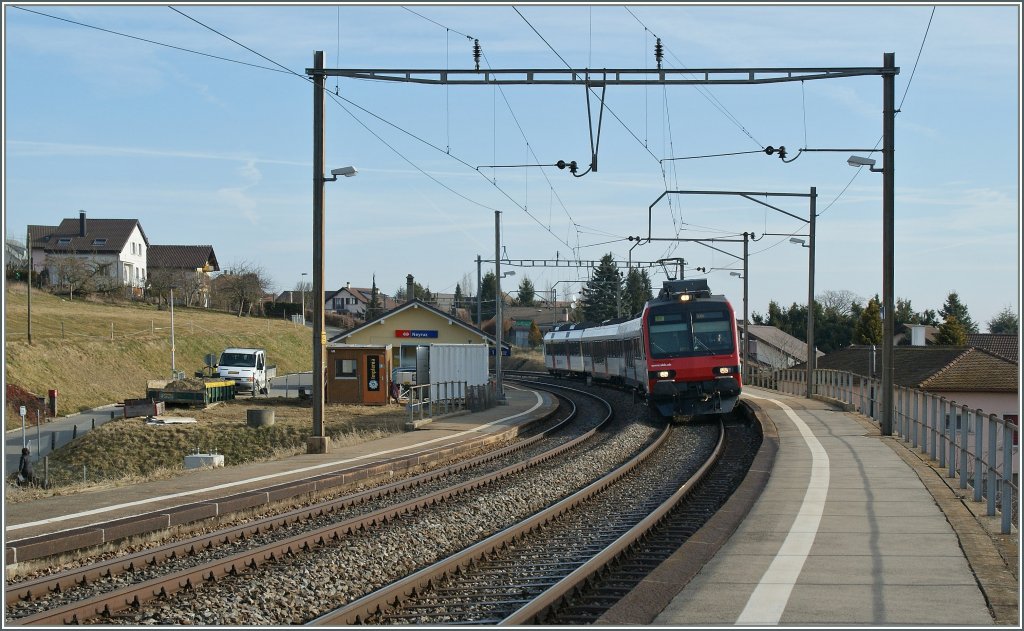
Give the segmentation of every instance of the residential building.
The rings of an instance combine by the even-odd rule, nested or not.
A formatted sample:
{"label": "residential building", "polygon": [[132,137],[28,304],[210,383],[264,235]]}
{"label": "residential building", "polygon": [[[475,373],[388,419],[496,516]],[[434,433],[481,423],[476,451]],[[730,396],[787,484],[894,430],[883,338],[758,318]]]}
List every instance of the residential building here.
{"label": "residential building", "polygon": [[147,253],[150,243],[137,219],[87,219],[85,211],[81,211],[78,219],[66,218],[57,226],[29,225],[28,230],[33,271],[41,276],[43,283],[72,290],[93,289],[103,290],[126,285],[134,295],[141,296],[147,281]]}
{"label": "residential building", "polygon": [[[773,326],[749,324],[747,328],[749,336],[747,360],[752,367],[775,370],[789,368],[800,363],[806,363],[808,357],[806,343]],[[739,336],[743,337],[744,327],[742,320],[738,320],[737,325]],[[825,354],[816,350],[816,357],[821,357]]]}
{"label": "residential building", "polygon": [[147,254],[147,267],[149,274],[151,290],[162,293],[174,285],[176,302],[180,301],[187,306],[210,307],[210,272],[220,271],[218,261],[211,245],[150,245]]}

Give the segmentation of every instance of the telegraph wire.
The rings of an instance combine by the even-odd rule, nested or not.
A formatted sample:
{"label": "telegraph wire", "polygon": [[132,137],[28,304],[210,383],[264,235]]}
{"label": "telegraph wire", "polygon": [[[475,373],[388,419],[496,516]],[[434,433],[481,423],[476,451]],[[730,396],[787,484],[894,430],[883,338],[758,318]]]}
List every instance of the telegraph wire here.
{"label": "telegraph wire", "polygon": [[296,74],[288,69],[281,70],[274,68],[228,58],[156,41],[115,31],[38,11],[13,4],[11,8],[16,8],[27,12],[91,29],[118,36],[180,51],[199,55],[211,58],[264,70]]}
{"label": "telegraph wire", "polygon": [[[442,187],[463,199],[478,206],[494,211],[499,210],[480,202],[474,200],[463,194],[456,191],[425,171],[377,134],[356,117],[345,107],[338,103],[349,115],[386,146],[414,168]],[[474,168],[463,160],[441,149],[435,145],[388,121],[340,95],[335,95],[325,88],[323,92],[336,102],[341,99],[368,114],[434,149],[451,157],[469,168]],[[274,61],[241,43],[174,8],[169,6],[173,10],[196,23],[282,68],[307,82],[313,83],[308,77],[297,73]],[[569,244],[563,241],[528,211],[526,207],[512,198],[510,194],[493,182],[492,185],[516,206],[522,210],[557,240],[571,248]]]}

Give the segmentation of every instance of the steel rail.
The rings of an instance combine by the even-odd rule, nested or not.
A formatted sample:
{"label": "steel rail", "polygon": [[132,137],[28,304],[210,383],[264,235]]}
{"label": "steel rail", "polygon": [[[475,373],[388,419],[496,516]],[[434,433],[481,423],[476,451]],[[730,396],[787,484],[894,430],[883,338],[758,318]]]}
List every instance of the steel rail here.
{"label": "steel rail", "polygon": [[724,452],[726,434],[724,423],[720,422],[718,442],[712,454],[695,473],[656,509],[607,547],[557,583],[537,596],[527,604],[502,620],[499,625],[524,625],[535,621],[557,603],[613,562],[640,540],[657,525],[707,477]]}
{"label": "steel rail", "polygon": [[[553,433],[575,418],[577,412],[575,403],[568,399],[562,399],[568,403],[569,409],[565,417],[547,430],[527,439],[477,457],[395,482],[240,525],[193,537],[184,541],[175,542],[149,550],[99,563],[8,585],[5,589],[5,602],[36,600],[54,592],[63,592],[72,587],[87,585],[100,578],[106,578],[136,571],[140,568],[150,568],[170,560],[193,555],[200,551],[226,545],[298,523],[326,516],[332,513],[348,509],[426,484],[525,449]],[[480,445],[474,445],[466,451],[477,451]]]}
{"label": "steel rail", "polygon": [[478,478],[378,511],[350,519],[247,551],[126,587],[53,609],[6,621],[10,625],[31,625],[74,624],[109,615],[199,584],[250,571],[289,555],[308,552],[335,542],[354,532],[380,526],[411,512],[426,508],[482,487],[558,456],[592,437],[603,425],[598,425],[572,440],[546,452]]}
{"label": "steel rail", "polygon": [[639,466],[658,450],[671,434],[672,425],[666,425],[660,435],[640,453],[613,471],[559,502],[510,527],[447,558],[348,604],[308,622],[309,625],[324,626],[362,624],[372,617],[417,595],[448,575],[459,572],[559,518],[606,489]]}

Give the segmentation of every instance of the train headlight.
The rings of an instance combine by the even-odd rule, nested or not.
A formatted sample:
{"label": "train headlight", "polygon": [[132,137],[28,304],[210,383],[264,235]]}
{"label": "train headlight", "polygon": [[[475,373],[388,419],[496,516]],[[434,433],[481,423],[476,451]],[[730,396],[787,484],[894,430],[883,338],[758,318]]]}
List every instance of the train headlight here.
{"label": "train headlight", "polygon": [[722,366],[714,369],[715,375],[720,375],[739,374],[739,366]]}
{"label": "train headlight", "polygon": [[660,370],[658,371],[653,371],[649,373],[649,379],[672,379],[675,375],[675,370]]}
{"label": "train headlight", "polygon": [[686,302],[690,300],[691,300],[691,295],[687,294],[681,294],[679,298],[681,302]]}

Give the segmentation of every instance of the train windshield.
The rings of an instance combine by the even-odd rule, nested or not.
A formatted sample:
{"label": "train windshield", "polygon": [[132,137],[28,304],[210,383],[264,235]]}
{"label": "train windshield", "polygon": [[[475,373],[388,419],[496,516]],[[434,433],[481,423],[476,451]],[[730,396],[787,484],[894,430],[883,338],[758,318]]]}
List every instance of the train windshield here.
{"label": "train windshield", "polygon": [[728,311],[722,310],[682,311],[676,308],[670,310],[652,310],[648,316],[648,321],[651,357],[661,358],[716,354],[730,354],[734,351],[733,332],[733,321]]}

